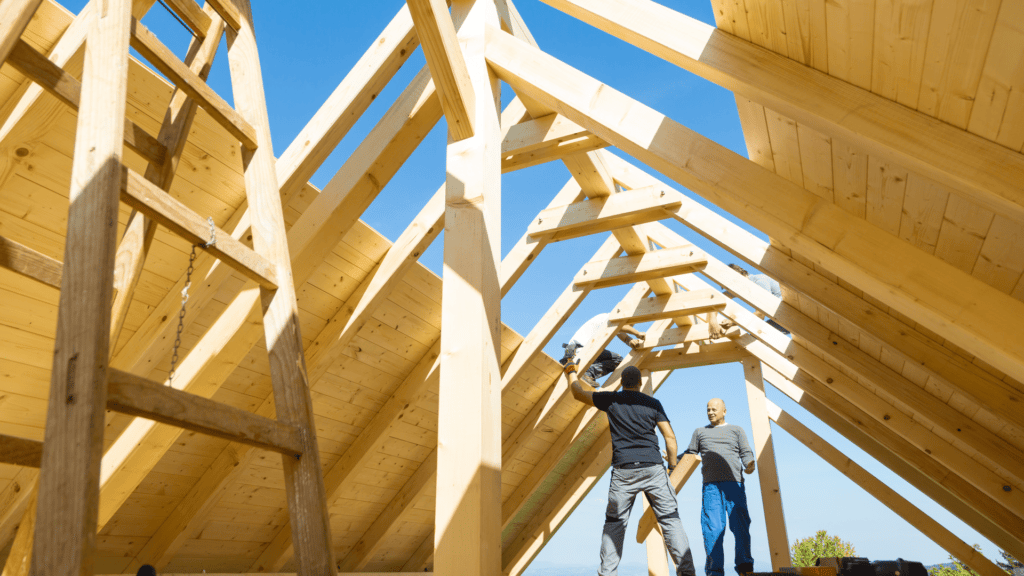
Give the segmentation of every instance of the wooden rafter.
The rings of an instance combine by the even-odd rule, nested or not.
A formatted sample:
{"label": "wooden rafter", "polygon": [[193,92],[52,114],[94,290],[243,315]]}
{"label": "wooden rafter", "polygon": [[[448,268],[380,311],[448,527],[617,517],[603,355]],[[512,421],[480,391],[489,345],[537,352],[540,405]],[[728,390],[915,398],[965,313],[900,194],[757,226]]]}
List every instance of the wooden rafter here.
{"label": "wooden rafter", "polygon": [[[1016,319],[1024,316],[1024,304],[928,253],[839,208],[833,204],[680,125],[665,116],[507,34],[496,33],[489,36],[487,59],[497,74],[516,89],[546,103],[609,142],[784,243],[789,248],[854,285],[1011,376],[1024,380],[1024,342]],[[629,109],[626,117],[616,110]]]}
{"label": "wooden rafter", "polygon": [[797,420],[770,401],[767,401],[767,412],[772,421],[890,509],[946,550],[983,576],[1000,576],[1001,570],[981,553],[955,536],[941,524],[937,522],[857,464]]}
{"label": "wooden rafter", "polygon": [[860,147],[872,155],[880,155],[951,188],[994,211],[1024,222],[1024,194],[1019,183],[1024,180],[1024,154],[1010,149],[786,57],[649,0],[541,0],[546,3],[653,54],[796,121]]}
{"label": "wooden rafter", "polygon": [[0,64],[4,63],[11,52],[15,47],[39,6],[42,4],[42,0],[11,0],[0,6]]}
{"label": "wooden rafter", "polygon": [[408,0],[407,4],[416,28],[431,75],[435,82],[453,142],[474,136],[474,114],[476,97],[464,57],[457,38],[454,24],[445,0]]}

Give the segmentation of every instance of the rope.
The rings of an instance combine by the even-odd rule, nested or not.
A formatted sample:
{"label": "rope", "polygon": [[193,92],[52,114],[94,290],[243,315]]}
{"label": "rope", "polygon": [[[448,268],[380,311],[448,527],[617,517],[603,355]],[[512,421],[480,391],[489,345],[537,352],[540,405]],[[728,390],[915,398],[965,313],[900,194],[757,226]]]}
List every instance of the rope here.
{"label": "rope", "polygon": [[193,29],[180,18],[178,16],[163,0],[158,0],[159,4],[164,7],[164,8],[181,26],[187,30],[192,37],[196,37],[197,35]]}

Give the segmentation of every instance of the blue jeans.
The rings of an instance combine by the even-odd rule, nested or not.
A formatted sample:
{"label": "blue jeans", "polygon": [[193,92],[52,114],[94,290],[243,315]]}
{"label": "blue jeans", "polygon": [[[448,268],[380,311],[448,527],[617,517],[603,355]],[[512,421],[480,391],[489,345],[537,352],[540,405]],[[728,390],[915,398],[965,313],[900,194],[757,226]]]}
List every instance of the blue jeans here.
{"label": "blue jeans", "polygon": [[738,567],[745,564],[752,564],[749,529],[750,523],[744,486],[743,482],[716,482],[703,484],[702,496],[703,500],[701,522],[707,560],[705,567],[706,576],[724,576],[724,533],[727,520],[735,541],[735,564],[739,573]]}
{"label": "blue jeans", "polygon": [[[616,576],[621,557],[627,522],[636,496],[640,491],[645,494],[661,527],[667,549],[677,568],[676,576],[695,576],[695,569],[688,541],[679,516],[675,494],[665,470],[660,464],[636,469],[613,469],[611,479],[601,546],[599,576]],[[656,530],[650,537],[657,537]]]}

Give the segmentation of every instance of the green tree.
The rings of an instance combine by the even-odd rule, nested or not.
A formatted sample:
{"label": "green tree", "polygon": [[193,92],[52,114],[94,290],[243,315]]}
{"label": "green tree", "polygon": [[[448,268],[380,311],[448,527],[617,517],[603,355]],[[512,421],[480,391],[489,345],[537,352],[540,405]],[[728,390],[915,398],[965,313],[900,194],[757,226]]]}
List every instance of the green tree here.
{"label": "green tree", "polygon": [[998,566],[1009,573],[1012,573],[1014,568],[1024,568],[1024,564],[1004,551],[1000,550],[1000,555],[1004,561],[1000,562],[996,561]]}
{"label": "green tree", "polygon": [[818,558],[825,557],[845,557],[856,556],[856,551],[852,544],[841,540],[838,536],[829,536],[825,530],[819,530],[814,536],[795,541],[791,550],[792,562],[795,567],[803,567],[814,566]]}
{"label": "green tree", "polygon": [[[969,568],[960,561],[951,555],[949,555],[950,563],[929,569],[929,576],[979,576],[979,574]],[[981,551],[980,545],[976,544],[973,546],[975,550]]]}

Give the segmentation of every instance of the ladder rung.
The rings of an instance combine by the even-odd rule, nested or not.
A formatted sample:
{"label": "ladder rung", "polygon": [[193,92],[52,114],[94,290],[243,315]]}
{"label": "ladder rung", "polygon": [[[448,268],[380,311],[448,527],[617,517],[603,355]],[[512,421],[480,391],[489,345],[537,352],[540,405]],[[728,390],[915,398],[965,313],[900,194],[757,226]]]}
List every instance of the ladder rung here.
{"label": "ladder rung", "polygon": [[107,408],[118,412],[142,417],[202,433],[290,455],[300,455],[302,451],[298,427],[286,424],[130,374],[114,369],[108,369]]}
{"label": "ladder rung", "polygon": [[63,267],[62,263],[10,239],[0,236],[0,266],[58,289],[60,289]]}
{"label": "ladder rung", "polygon": [[221,15],[229,26],[236,31],[240,30],[241,22],[241,14],[233,3],[233,0],[208,0],[209,4]]}
{"label": "ladder rung", "polygon": [[40,467],[42,454],[43,444],[42,442],[0,434],[0,462],[8,464],[38,468]]}
{"label": "ladder rung", "polygon": [[196,35],[201,38],[205,38],[207,32],[211,24],[211,17],[193,0],[168,0],[168,4],[173,11],[186,22]]}
{"label": "ladder rung", "polygon": [[131,45],[162,73],[192,98],[218,122],[251,151],[257,148],[255,129],[247,122],[197,75],[193,72],[164,45],[145,26],[133,19]]}
{"label": "ladder rung", "polygon": [[125,175],[122,184],[121,200],[168,229],[194,244],[201,245],[204,249],[267,289],[277,289],[278,283],[274,268],[267,260],[220,228],[216,228],[215,244],[208,246],[204,245],[210,241],[210,227],[208,221],[133,170],[124,167]]}
{"label": "ladder rung", "polygon": [[[81,87],[81,83],[75,78],[23,41],[19,39],[8,59],[8,63],[67,105],[77,111],[79,107]],[[161,166],[166,159],[166,147],[131,120],[125,119],[124,139],[126,145],[154,165]]]}

